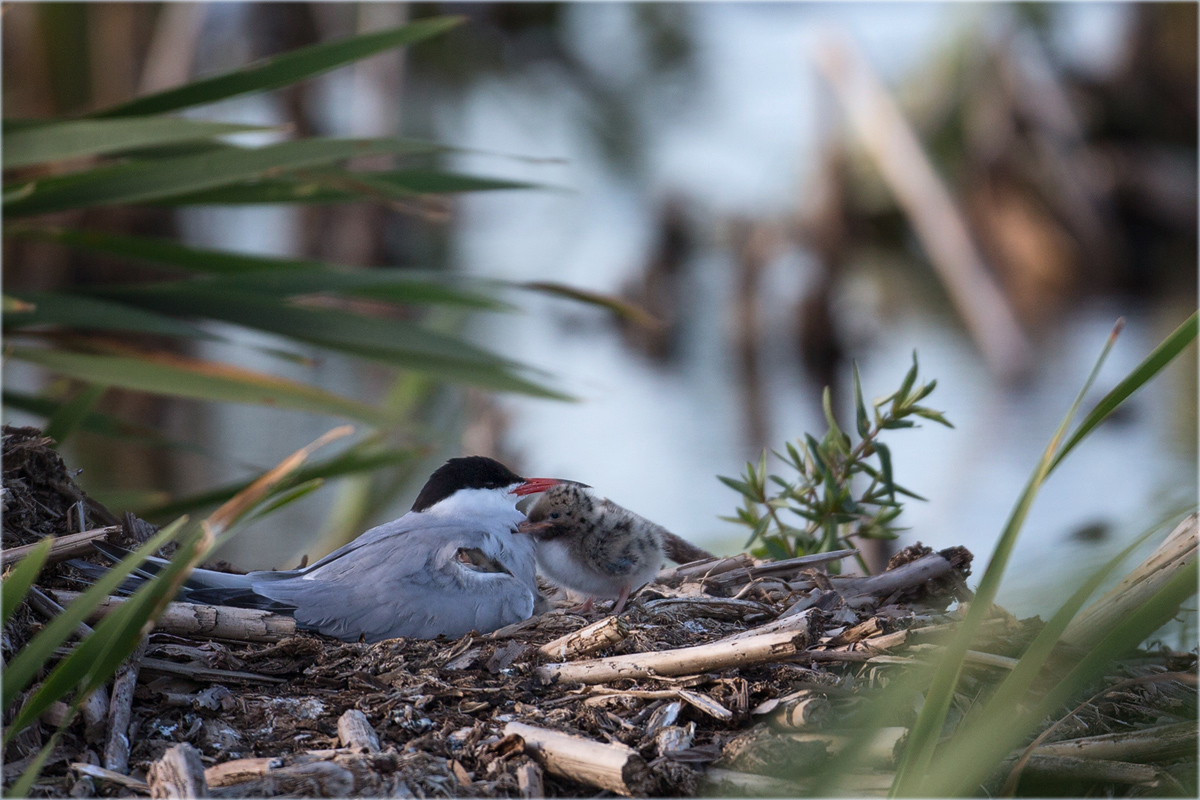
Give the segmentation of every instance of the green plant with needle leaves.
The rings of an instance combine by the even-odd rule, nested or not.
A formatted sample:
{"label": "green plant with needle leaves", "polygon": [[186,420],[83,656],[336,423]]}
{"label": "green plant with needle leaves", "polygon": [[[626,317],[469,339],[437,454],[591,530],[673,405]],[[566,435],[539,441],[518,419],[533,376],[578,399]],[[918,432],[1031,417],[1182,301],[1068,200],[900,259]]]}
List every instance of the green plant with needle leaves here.
{"label": "green plant with needle leaves", "polygon": [[[840,428],[833,413],[829,388],[824,391],[823,405],[829,429],[820,441],[809,435],[786,447],[787,454],[773,453],[797,475],[791,480],[768,473],[765,450],[757,465],[747,462],[745,474],[736,479],[718,475],[720,480],[743,496],[743,503],[734,516],[721,518],[743,525],[752,531],[746,547],[759,543],[759,552],[778,559],[843,549],[854,539],[895,539],[895,521],[903,509],[897,495],[925,499],[895,482],[890,449],[879,438],[884,431],[914,427],[918,419],[928,419],[953,428],[941,412],[919,404],[935,390],[936,381],[918,385],[918,362],[914,351],[913,364],[897,391],[872,403],[869,413],[864,401],[857,366],[852,367],[858,442]],[[855,483],[866,483],[862,490],[855,490]]]}

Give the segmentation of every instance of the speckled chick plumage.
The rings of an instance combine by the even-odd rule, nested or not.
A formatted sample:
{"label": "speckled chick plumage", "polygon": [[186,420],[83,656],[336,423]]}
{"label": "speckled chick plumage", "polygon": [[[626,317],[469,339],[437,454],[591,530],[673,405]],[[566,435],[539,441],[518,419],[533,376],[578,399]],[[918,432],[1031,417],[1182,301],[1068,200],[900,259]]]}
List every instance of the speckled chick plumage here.
{"label": "speckled chick plumage", "polygon": [[[617,598],[614,613],[620,613],[630,592],[649,582],[663,565],[665,544],[668,554],[680,540],[664,528],[604,498],[595,496],[583,485],[562,483],[544,492],[527,511],[527,520],[517,528],[535,539],[539,571],[553,583],[596,599]],[[702,549],[694,548],[695,552],[707,555]]]}

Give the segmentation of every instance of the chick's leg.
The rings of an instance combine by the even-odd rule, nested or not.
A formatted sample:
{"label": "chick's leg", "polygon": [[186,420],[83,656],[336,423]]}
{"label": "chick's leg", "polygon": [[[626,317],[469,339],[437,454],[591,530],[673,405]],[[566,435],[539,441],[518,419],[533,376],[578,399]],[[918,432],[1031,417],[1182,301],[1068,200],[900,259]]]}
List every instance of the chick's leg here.
{"label": "chick's leg", "polygon": [[612,612],[615,615],[619,615],[623,611],[631,591],[631,587],[628,583],[621,587],[620,593]]}
{"label": "chick's leg", "polygon": [[575,613],[588,613],[592,611],[594,605],[595,599],[589,596],[587,600],[582,604],[578,604],[567,609],[568,612]]}

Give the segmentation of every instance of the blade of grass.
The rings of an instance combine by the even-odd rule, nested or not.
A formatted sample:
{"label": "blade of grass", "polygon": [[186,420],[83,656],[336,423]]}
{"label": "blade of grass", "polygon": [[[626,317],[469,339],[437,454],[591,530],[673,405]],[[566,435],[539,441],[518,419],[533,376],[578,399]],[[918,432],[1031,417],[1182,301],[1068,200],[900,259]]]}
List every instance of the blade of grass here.
{"label": "blade of grass", "polygon": [[[385,467],[402,465],[421,457],[426,453],[419,449],[389,450],[377,453],[366,453],[353,448],[347,452],[325,461],[312,464],[297,471],[295,479],[299,481],[308,481],[316,479],[328,479],[363,473],[369,473]],[[244,481],[171,501],[166,504],[136,510],[139,516],[150,519],[160,519],[177,515],[181,509],[198,510],[224,502],[249,486],[253,481]]]}
{"label": "blade of grass", "polygon": [[[128,575],[148,557],[177,535],[185,521],[180,519],[165,528],[103,575],[60,615],[49,622],[45,628],[14,656],[0,678],[5,703],[10,703],[30,685],[40,668],[53,654],[56,649],[71,636],[79,622],[86,620],[98,605],[121,584]],[[15,723],[6,732],[4,744],[18,727]],[[33,719],[45,709],[45,705],[32,714]]]}
{"label": "blade of grass", "polygon": [[962,668],[964,656],[980,624],[989,612],[1020,531],[1041,487],[1049,473],[1053,458],[1087,392],[1090,388],[1114,344],[1123,322],[1118,321],[1083,386],[1046,448],[1009,518],[972,600],[966,617],[945,649],[935,671],[932,685],[910,734],[889,797],[922,795],[922,784],[936,749]]}
{"label": "blade of grass", "polygon": [[1180,354],[1184,348],[1197,338],[1199,312],[1194,313],[1161,343],[1131,372],[1109,392],[1083,420],[1055,457],[1050,469],[1055,467],[1098,425],[1126,400]]}
{"label": "blade of grass", "polygon": [[374,424],[388,423],[381,411],[363,403],[304,384],[222,363],[203,361],[163,352],[122,355],[99,355],[18,347],[10,349],[10,357],[39,365],[68,376],[88,382],[105,382],[112,386],[155,394],[199,400],[267,405],[274,407],[351,418]]}
{"label": "blade of grass", "polygon": [[440,149],[434,145],[395,138],[374,139],[305,139],[254,148],[233,148],[150,162],[138,162],[98,168],[79,173],[29,182],[23,185],[32,187],[27,193],[5,198],[3,209],[6,217],[13,218],[95,206],[143,203],[183,193],[227,185],[274,172],[332,163],[360,156],[429,153]]}
{"label": "blade of grass", "polygon": [[73,720],[75,713],[68,713],[63,722],[54,732],[46,743],[39,751],[32,762],[25,768],[18,780],[14,783],[10,792],[6,792],[7,796],[18,798],[31,797],[34,783],[44,768],[48,758],[52,754],[66,729]]}
{"label": "blade of grass", "polygon": [[79,330],[118,331],[209,340],[218,338],[194,326],[161,314],[151,309],[143,309],[105,299],[62,292],[19,292],[16,297],[30,305],[30,310],[5,313],[3,322],[6,329],[19,329],[46,326],[64,326]]}
{"label": "blade of grass", "polygon": [[440,34],[462,22],[464,17],[434,17],[398,27],[298,49],[266,59],[241,69],[204,79],[95,112],[91,116],[96,118],[156,114],[210,103],[243,94],[280,88],[393,48],[413,44]]}
{"label": "blade of grass", "polygon": [[6,625],[17,607],[21,604],[42,568],[54,542],[54,537],[47,536],[23,559],[18,563],[4,579],[0,591],[0,627]]}
{"label": "blade of grass", "polygon": [[266,127],[179,118],[158,117],[108,120],[75,120],[52,123],[4,134],[3,168],[8,169],[59,160],[112,153],[125,149],[204,139],[240,132],[274,130]]}
{"label": "blade of grass", "polygon": [[72,433],[94,409],[108,390],[108,386],[103,384],[88,384],[83,387],[69,400],[61,405],[48,422],[43,431],[44,435],[56,441],[56,447],[60,447]]}
{"label": "blade of grass", "polygon": [[[97,231],[14,225],[5,230],[8,236],[53,242],[78,250],[125,258],[165,268],[175,273],[209,276],[208,288],[236,291],[249,290],[287,295],[334,291],[404,303],[420,304],[433,303],[500,310],[510,307],[485,295],[454,287],[448,275],[401,268],[364,270],[333,263],[261,256],[194,248],[166,240],[115,235]],[[120,292],[129,290],[155,293],[177,291],[169,283],[147,287],[108,287],[100,291]],[[491,285],[480,280],[479,286]]]}
{"label": "blade of grass", "polygon": [[447,380],[556,399],[568,399],[565,395],[542,386],[517,374],[518,364],[455,338],[443,335],[402,319],[372,318],[330,309],[298,307],[269,296],[233,291],[211,291],[199,284],[189,284],[169,292],[147,290],[122,292],[121,298],[127,302],[151,306],[177,314],[203,315],[251,328],[267,331],[341,352],[350,353],[408,369],[416,369]]}
{"label": "blade of grass", "polygon": [[612,312],[617,316],[647,330],[658,331],[665,327],[665,323],[640,306],[613,295],[581,289],[554,282],[539,281],[513,284],[518,288],[558,296],[604,308]]}

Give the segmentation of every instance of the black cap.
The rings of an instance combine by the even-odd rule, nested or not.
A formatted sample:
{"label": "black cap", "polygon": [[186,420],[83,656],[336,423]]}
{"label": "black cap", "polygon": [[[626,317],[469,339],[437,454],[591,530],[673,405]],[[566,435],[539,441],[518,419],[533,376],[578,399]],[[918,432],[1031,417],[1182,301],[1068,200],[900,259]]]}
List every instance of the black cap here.
{"label": "black cap", "polygon": [[416,499],[411,510],[421,512],[449,497],[461,489],[496,489],[522,483],[526,480],[495,460],[482,456],[470,456],[451,459],[432,473]]}

